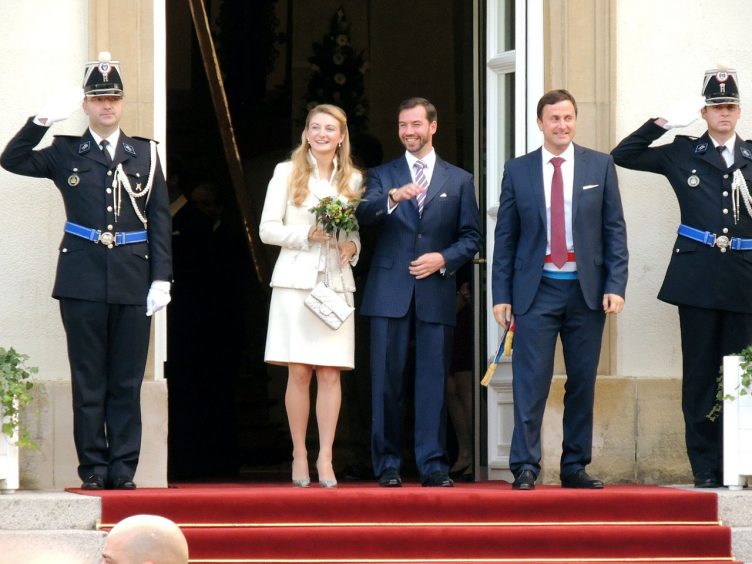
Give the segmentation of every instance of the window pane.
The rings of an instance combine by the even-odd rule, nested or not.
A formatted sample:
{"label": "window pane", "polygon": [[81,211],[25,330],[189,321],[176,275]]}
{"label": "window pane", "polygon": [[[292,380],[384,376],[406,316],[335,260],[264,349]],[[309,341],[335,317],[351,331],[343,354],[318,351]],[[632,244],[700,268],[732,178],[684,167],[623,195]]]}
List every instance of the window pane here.
{"label": "window pane", "polygon": [[515,29],[515,0],[501,0],[499,7],[499,18],[500,18],[498,30],[499,31],[498,38],[499,43],[497,47],[497,52],[505,52],[515,49],[515,39],[514,35]]}

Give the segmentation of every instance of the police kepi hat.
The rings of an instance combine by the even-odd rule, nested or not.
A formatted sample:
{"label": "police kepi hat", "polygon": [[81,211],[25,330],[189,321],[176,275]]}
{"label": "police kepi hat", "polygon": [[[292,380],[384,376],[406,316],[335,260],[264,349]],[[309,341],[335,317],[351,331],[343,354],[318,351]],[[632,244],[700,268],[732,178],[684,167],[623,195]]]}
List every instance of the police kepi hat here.
{"label": "police kepi hat", "polygon": [[83,86],[85,96],[89,97],[104,96],[123,96],[124,92],[119,67],[119,61],[111,61],[111,56],[109,52],[104,51],[99,53],[98,60],[86,63],[84,75]]}
{"label": "police kepi hat", "polygon": [[703,85],[702,94],[705,97],[706,105],[710,106],[724,104],[740,104],[738,85],[736,70],[720,68],[706,71]]}

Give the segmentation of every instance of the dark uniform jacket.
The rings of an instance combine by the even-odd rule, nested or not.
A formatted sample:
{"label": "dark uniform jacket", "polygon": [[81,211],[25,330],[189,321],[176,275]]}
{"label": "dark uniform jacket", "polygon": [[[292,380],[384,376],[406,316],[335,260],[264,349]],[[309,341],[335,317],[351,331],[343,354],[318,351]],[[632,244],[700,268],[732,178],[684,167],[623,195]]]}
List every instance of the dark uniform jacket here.
{"label": "dark uniform jacket", "polygon": [[[727,170],[707,132],[700,138],[677,136],[672,143],[654,147],[649,145],[667,131],[650,120],[626,138],[611,152],[616,164],[626,168],[662,174],[668,179],[678,199],[682,223],[699,230],[729,237],[752,238],[752,220],[740,197],[739,223],[734,222],[731,185],[734,170],[739,169],[752,191],[752,145],[737,136],[735,143],[734,164]],[[671,304],[747,313],[752,313],[752,251],[722,250],[681,236],[677,236],[664,282],[658,295],[659,299]]]}
{"label": "dark uniform jacket", "polygon": [[[109,247],[64,232],[60,248],[53,298],[70,298],[116,304],[144,305],[151,282],[155,280],[170,281],[172,277],[171,254],[171,221],[167,188],[161,166],[157,163],[151,195],[136,200],[148,224],[148,242]],[[11,172],[27,176],[50,178],[62,193],[67,220],[86,227],[104,231],[127,232],[145,230],[144,225],[135,213],[129,196],[123,188],[119,219],[115,220],[114,199],[118,190],[111,188],[113,177],[102,152],[88,130],[81,137],[57,135],[49,147],[37,151],[33,148],[41,141],[48,128],[34,124],[30,118],[0,156],[0,165]],[[150,145],[148,140],[128,137],[121,131],[112,168],[121,162],[133,188],[138,184],[146,186],[150,168]]]}

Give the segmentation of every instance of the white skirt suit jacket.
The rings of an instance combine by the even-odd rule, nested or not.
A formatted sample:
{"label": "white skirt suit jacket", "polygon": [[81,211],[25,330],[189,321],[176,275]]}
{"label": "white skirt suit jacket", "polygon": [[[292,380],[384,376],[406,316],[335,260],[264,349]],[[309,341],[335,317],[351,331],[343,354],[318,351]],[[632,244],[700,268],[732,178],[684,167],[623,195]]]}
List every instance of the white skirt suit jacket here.
{"label": "white skirt suit jacket", "polygon": [[[361,245],[358,232],[340,233],[339,242],[352,241],[358,249],[349,264],[339,267],[339,252],[335,244],[312,243],[308,239],[310,228],[316,223],[314,214],[308,210],[318,204],[320,199],[329,196],[344,198],[328,180],[319,178],[315,163],[309,182],[309,193],[301,206],[296,206],[291,199],[288,182],[293,163],[287,161],[277,165],[268,187],[260,224],[260,238],[264,243],[282,247],[271,278],[272,292],[265,355],[265,362],[273,364],[301,363],[316,366],[332,366],[347,370],[354,368],[354,314],[337,331],[330,329],[304,305],[304,300],[318,282],[325,280],[325,269],[328,261],[328,286],[336,291],[346,293],[350,305],[355,287],[352,269],[359,257]],[[360,191],[362,176],[357,172],[353,177],[351,187]],[[336,158],[332,178],[337,170]]]}

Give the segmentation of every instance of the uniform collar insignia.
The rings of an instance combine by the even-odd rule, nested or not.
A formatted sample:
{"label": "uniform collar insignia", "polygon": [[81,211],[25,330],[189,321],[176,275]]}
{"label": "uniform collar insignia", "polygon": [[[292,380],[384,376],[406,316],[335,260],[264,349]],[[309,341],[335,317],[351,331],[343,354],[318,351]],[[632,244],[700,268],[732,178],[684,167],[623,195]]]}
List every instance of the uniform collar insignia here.
{"label": "uniform collar insignia", "polygon": [[135,149],[132,145],[125,142],[122,143],[125,152],[135,157],[137,156],[136,153]]}
{"label": "uniform collar insignia", "polygon": [[79,145],[78,152],[78,154],[84,154],[90,151],[91,147],[91,142],[89,141],[85,141]]}
{"label": "uniform collar insignia", "polygon": [[703,143],[698,144],[695,149],[695,154],[703,154],[707,151],[708,147],[708,143],[707,142],[703,142]]}
{"label": "uniform collar insignia", "polygon": [[752,151],[746,147],[742,146],[740,149],[740,151],[743,157],[749,160],[752,160]]}

